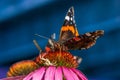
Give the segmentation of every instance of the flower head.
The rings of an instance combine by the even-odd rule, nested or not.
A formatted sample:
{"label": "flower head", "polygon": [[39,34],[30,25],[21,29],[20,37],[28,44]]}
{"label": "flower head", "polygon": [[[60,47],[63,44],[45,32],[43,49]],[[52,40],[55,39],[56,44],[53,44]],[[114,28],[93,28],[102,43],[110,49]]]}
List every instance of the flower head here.
{"label": "flower head", "polygon": [[78,63],[77,60],[70,52],[66,51],[52,51],[48,53],[44,52],[43,52],[36,58],[35,62],[39,64],[41,66],[51,66],[49,65],[58,66],[64,66],[68,67],[77,68],[78,67]]}
{"label": "flower head", "polygon": [[17,76],[26,75],[30,73],[32,71],[37,69],[38,67],[38,66],[34,61],[30,60],[23,60],[25,61],[21,61],[16,63],[12,65],[7,73],[7,76],[10,77]]}
{"label": "flower head", "polygon": [[57,67],[53,66],[48,66],[50,67],[42,67],[38,69],[33,72],[32,72],[23,79],[24,80],[87,80],[87,79],[84,74],[80,71],[74,68],[69,68],[62,66]]}

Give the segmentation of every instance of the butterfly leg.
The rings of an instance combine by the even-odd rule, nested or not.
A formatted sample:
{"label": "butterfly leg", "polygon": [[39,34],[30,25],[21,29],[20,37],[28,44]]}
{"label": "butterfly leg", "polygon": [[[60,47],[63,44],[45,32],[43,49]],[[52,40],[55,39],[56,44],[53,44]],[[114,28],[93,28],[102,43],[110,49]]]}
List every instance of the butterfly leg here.
{"label": "butterfly leg", "polygon": [[82,62],[82,58],[77,56],[74,56],[74,59],[76,59],[78,64],[80,64]]}

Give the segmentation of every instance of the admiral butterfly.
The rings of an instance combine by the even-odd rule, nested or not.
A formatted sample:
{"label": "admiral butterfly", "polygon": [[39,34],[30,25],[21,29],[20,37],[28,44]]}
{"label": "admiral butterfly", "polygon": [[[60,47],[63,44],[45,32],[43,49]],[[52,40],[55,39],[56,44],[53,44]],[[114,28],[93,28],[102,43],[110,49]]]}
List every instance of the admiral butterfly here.
{"label": "admiral butterfly", "polygon": [[82,35],[78,33],[78,30],[77,30],[74,18],[74,9],[72,6],[68,11],[65,17],[64,23],[63,24],[61,28],[59,39],[58,41],[54,41],[54,39],[49,39],[48,44],[46,47],[46,51],[55,50],[60,50],[58,49],[67,50],[76,50],[87,49],[94,45],[96,42],[97,38],[103,35],[104,33],[104,31],[102,30],[98,30],[93,32],[89,32]]}

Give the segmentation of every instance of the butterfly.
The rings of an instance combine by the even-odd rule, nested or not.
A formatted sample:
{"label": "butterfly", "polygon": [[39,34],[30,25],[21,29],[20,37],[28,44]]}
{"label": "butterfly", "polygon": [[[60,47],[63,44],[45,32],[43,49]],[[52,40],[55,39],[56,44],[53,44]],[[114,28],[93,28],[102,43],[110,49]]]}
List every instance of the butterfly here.
{"label": "butterfly", "polygon": [[48,44],[46,47],[46,51],[47,49],[48,51],[52,49],[53,50],[60,50],[58,49],[67,50],[78,50],[87,49],[94,45],[95,44],[97,39],[104,34],[104,31],[102,30],[97,30],[93,32],[88,32],[82,35],[78,33],[78,31],[75,23],[74,14],[74,8],[73,7],[69,8],[69,9],[65,17],[64,22],[61,28],[60,33],[59,40],[57,41],[52,40],[54,39],[49,39]]}

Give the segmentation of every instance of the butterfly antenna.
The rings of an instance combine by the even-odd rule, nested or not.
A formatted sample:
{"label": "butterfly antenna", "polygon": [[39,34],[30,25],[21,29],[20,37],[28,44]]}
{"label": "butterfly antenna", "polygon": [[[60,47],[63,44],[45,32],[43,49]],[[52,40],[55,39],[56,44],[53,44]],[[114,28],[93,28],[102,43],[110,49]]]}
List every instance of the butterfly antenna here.
{"label": "butterfly antenna", "polygon": [[37,34],[35,34],[35,35],[48,40],[50,38]]}
{"label": "butterfly antenna", "polygon": [[39,45],[36,40],[33,40],[33,42],[36,47],[39,51],[41,54],[42,50],[41,47]]}
{"label": "butterfly antenna", "polygon": [[[51,47],[52,48],[54,49],[54,44],[55,34],[54,32],[51,36],[51,38],[46,37],[38,34],[35,34],[35,35],[48,40],[48,43]],[[34,43],[38,49],[39,51],[40,49],[40,48],[35,39]]]}

